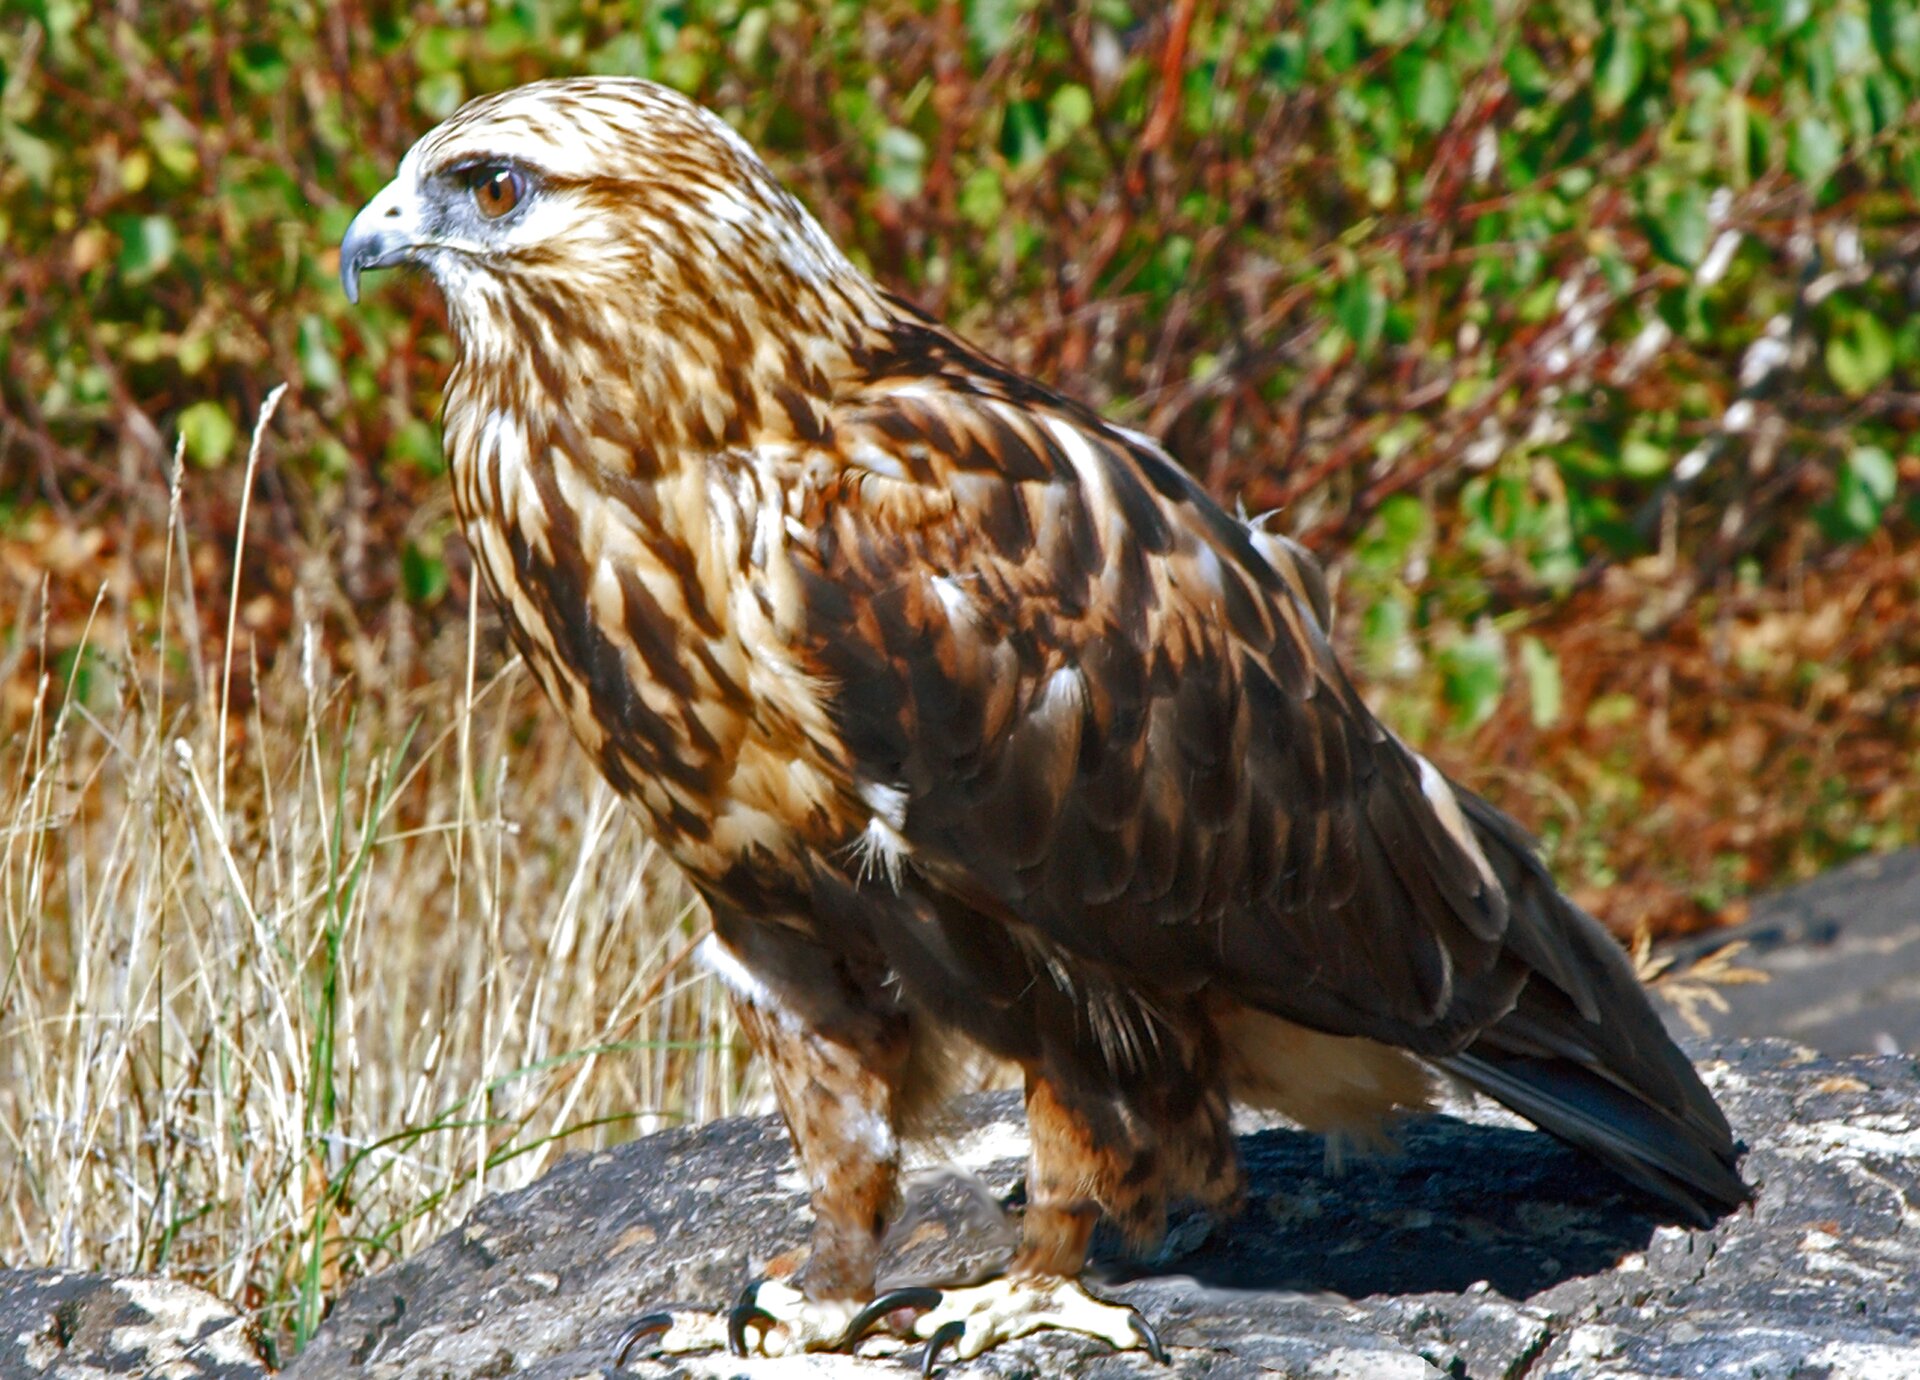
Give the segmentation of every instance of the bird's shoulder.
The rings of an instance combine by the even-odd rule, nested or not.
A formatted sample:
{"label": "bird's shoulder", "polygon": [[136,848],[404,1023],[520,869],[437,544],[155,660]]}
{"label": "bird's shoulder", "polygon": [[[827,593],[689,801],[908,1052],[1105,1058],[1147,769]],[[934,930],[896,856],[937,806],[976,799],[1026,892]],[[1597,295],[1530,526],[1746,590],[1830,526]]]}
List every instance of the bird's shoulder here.
{"label": "bird's shoulder", "polygon": [[806,484],[798,517],[840,579],[859,585],[869,576],[894,585],[903,573],[994,578],[1030,612],[1084,619],[1105,634],[1132,624],[1135,641],[1146,643],[1164,620],[1200,616],[1225,621],[1235,635],[1263,653],[1282,640],[1304,646],[1322,639],[1330,613],[1324,576],[1316,560],[1297,543],[1226,514],[1160,444],[1021,374],[930,320],[906,315],[859,357],[859,373],[835,398],[825,445],[832,458],[826,477]]}

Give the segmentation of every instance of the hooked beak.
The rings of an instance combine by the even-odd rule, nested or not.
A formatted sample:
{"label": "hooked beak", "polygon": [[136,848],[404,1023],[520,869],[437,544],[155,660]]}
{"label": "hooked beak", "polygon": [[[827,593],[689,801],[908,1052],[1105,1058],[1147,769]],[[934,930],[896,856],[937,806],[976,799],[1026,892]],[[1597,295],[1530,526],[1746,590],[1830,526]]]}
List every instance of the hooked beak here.
{"label": "hooked beak", "polygon": [[362,271],[386,267],[413,259],[425,245],[410,188],[398,177],[379,192],[353,219],[340,246],[340,283],[349,302],[358,304],[359,280]]}

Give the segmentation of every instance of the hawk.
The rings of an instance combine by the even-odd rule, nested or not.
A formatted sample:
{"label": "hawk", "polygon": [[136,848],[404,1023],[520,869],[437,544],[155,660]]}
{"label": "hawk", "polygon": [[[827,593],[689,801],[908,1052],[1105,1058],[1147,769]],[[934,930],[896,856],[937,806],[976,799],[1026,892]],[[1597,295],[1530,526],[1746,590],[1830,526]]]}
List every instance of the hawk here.
{"label": "hawk", "polygon": [[[1746,1200],[1728,1124],[1602,927],[1559,892],[1516,823],[1415,753],[1370,713],[1330,647],[1328,594],[1315,561],[1294,543],[1229,516],[1155,443],[1010,368],[867,279],[729,126],[685,97],[640,79],[546,81],[476,99],[422,138],[350,227],[340,253],[347,297],[367,270],[410,262],[443,292],[458,355],[445,391],[444,435],[459,516],[482,577],[533,673],[609,782],[633,804],[712,909],[711,957],[770,1076],[811,1192],[814,1241],[797,1285],[767,1284],[728,1317],[728,1342],[772,1353],[850,1345],[881,1316],[964,1357],[1039,1326],[1160,1350],[1144,1321],[1076,1283],[1097,1218],[1149,1248],[1176,1200],[1227,1214],[1242,1193],[1230,1107],[1273,1107],[1314,1130],[1370,1139],[1398,1114],[1428,1106],[1436,1072],[1464,1081],[1597,1157],[1680,1218],[1704,1224]],[[1002,1279],[874,1298],[876,1254],[896,1198],[902,1135],[948,1085],[957,1045],[1019,1066],[1031,1139],[1021,1244]],[[719,1319],[658,1315],[630,1330],[676,1350],[716,1343]]]}

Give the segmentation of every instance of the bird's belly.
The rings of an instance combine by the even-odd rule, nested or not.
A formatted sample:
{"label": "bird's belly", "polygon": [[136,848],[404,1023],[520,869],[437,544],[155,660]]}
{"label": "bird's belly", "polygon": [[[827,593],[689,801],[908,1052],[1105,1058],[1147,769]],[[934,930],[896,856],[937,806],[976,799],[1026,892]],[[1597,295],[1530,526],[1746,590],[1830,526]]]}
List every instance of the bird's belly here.
{"label": "bird's belly", "polygon": [[1381,1140],[1386,1127],[1404,1113],[1432,1108],[1433,1081],[1423,1065],[1406,1052],[1371,1040],[1329,1035],[1236,1003],[1226,1003],[1215,1013],[1215,1025],[1224,1053],[1224,1069],[1233,1100],[1244,1105],[1278,1111],[1307,1129],[1369,1143]]}

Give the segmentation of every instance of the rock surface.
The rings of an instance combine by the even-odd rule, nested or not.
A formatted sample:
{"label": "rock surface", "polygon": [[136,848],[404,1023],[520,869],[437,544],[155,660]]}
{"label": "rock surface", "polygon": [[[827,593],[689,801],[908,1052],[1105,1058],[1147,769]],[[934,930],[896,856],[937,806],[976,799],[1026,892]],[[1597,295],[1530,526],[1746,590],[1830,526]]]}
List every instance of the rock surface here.
{"label": "rock surface", "polygon": [[1920,1054],[1920,849],[1862,858],[1810,882],[1754,901],[1747,923],[1689,938],[1667,950],[1683,963],[1739,940],[1747,944],[1734,961],[1769,974],[1767,984],[1717,988],[1727,1009],[1699,1008],[1715,1039],[1781,1036],[1834,1055],[1859,1053]]}
{"label": "rock surface", "polygon": [[[1828,1052],[1898,1048],[1896,1057],[1830,1059],[1781,1042],[1727,1044],[1702,1067],[1750,1152],[1744,1167],[1757,1202],[1704,1234],[1665,1224],[1585,1158],[1482,1103],[1409,1125],[1400,1156],[1327,1172],[1318,1139],[1285,1129],[1251,1129],[1241,1142],[1250,1177],[1248,1214],[1210,1234],[1199,1220],[1178,1225],[1169,1262],[1150,1269],[1101,1261],[1102,1291],[1140,1306],[1174,1350],[1172,1371],[1068,1337],[1031,1338],[944,1372],[958,1376],[1285,1376],[1327,1380],[1629,1380],[1633,1377],[1894,1380],[1920,1378],[1920,1058],[1920,851],[1866,860],[1756,905],[1747,925],[1692,941],[1700,953],[1744,937],[1739,963],[1769,971],[1771,984],[1720,989],[1729,1011],[1704,1010],[1718,1037],[1785,1032]],[[805,1258],[806,1198],[779,1125],[763,1118],[668,1133],[563,1164],[533,1187],[485,1202],[461,1229],[347,1294],[288,1376],[461,1379],[513,1375],[553,1380],[612,1375],[612,1343],[629,1319],[662,1305],[721,1303],[758,1273],[783,1274]],[[170,1280],[0,1269],[0,1377],[153,1376],[253,1380],[269,1372],[241,1314],[212,1296]],[[968,1104],[956,1136],[928,1154],[955,1167],[919,1174],[887,1265],[893,1282],[956,1279],[991,1269],[1014,1240],[1000,1203],[1018,1182],[1025,1137],[1017,1099],[999,1095]],[[635,1376],[905,1376],[920,1352],[744,1362],[721,1356],[634,1360]]]}
{"label": "rock surface", "polygon": [[[1318,1139],[1285,1129],[1254,1129],[1241,1141],[1251,1181],[1247,1216],[1208,1235],[1196,1220],[1177,1233],[1177,1258],[1151,1269],[1104,1263],[1104,1292],[1133,1302],[1155,1321],[1174,1353],[1172,1372],[1077,1339],[1045,1336],[1008,1345],[949,1375],[1284,1376],[1358,1380],[1821,1376],[1881,1380],[1920,1376],[1920,1065],[1908,1057],[1832,1060],[1774,1042],[1731,1046],[1702,1066],[1749,1148],[1756,1204],[1704,1233],[1664,1224],[1584,1157],[1482,1105],[1411,1123],[1400,1156],[1327,1172]],[[759,1272],[783,1273],[802,1259],[807,1229],[804,1195],[779,1126],[763,1118],[670,1132],[562,1165],[529,1189],[488,1201],[455,1233],[347,1294],[289,1377],[612,1377],[611,1349],[626,1320],[662,1304],[722,1302]],[[1010,1237],[997,1204],[1016,1184],[1024,1137],[1016,1098],[994,1094],[966,1104],[965,1132],[946,1147],[955,1167],[917,1180],[913,1212],[888,1259],[894,1279],[953,1279],[1003,1259]],[[156,1332],[135,1296],[149,1282],[34,1275],[0,1280],[0,1375],[129,1373],[133,1342]],[[741,1362],[722,1356],[634,1360],[635,1376],[902,1376],[919,1353]],[[202,1348],[200,1367],[151,1373],[251,1375],[231,1312],[188,1315],[160,1330]],[[79,1314],[56,1296],[77,1289]]]}
{"label": "rock surface", "polygon": [[245,1319],[233,1308],[205,1292],[174,1280],[144,1275],[117,1279],[94,1274],[45,1270],[0,1271],[0,1377],[48,1376],[68,1380],[106,1376],[153,1376],[176,1380],[254,1380],[266,1371]]}

